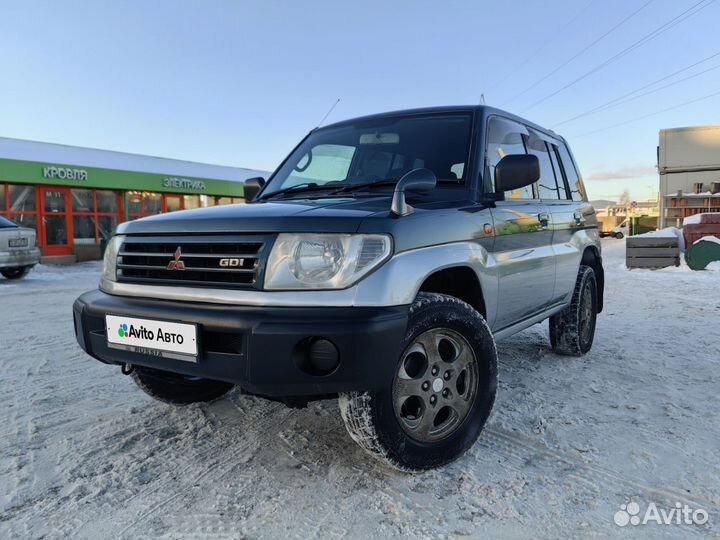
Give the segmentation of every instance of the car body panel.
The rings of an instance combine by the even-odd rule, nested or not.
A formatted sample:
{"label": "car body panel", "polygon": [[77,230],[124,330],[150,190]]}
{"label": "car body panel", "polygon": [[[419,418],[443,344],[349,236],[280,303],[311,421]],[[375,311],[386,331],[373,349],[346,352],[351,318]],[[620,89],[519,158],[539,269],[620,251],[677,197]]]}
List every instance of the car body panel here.
{"label": "car body panel", "polygon": [[590,246],[599,246],[599,240],[598,225],[594,210],[588,202],[559,201],[549,205],[553,219],[553,233],[552,244],[556,261],[556,277],[553,300],[569,302],[574,288],[579,266],[584,250]]}
{"label": "car body panel", "polygon": [[539,217],[541,213],[547,213],[545,205],[539,204],[535,201],[502,201],[491,211],[496,235],[494,253],[498,269],[498,317],[496,324],[498,328],[503,328],[547,309],[551,302],[555,279],[555,260],[551,245],[552,232],[549,227],[541,225]]}

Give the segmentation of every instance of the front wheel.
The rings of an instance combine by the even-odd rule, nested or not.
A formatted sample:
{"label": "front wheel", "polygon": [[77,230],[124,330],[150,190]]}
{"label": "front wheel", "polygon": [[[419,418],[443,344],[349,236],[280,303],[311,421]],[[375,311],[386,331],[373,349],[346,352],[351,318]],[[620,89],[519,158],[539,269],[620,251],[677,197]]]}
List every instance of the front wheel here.
{"label": "front wheel", "polygon": [[193,403],[213,401],[228,392],[234,385],[229,383],[188,376],[145,367],[135,366],[132,373],[132,377],[136,384],[146,393],[157,400],[172,404],[181,405]]}
{"label": "front wheel", "polygon": [[408,327],[393,379],[376,391],[341,394],[339,402],[342,416],[351,437],[363,448],[377,458],[400,470],[423,470],[443,465],[457,458],[475,443],[488,419],[496,396],[497,378],[497,354],[493,337],[483,317],[469,305],[454,297],[432,293],[420,293],[410,309]]}
{"label": "front wheel", "polygon": [[563,311],[549,318],[550,341],[553,351],[559,354],[573,356],[581,356],[591,349],[594,338],[596,324],[598,300],[597,295],[597,283],[594,271],[590,266],[581,265],[579,271],[571,302]]}
{"label": "front wheel", "polygon": [[32,267],[30,266],[23,267],[9,268],[0,269],[0,273],[7,279],[12,280],[21,279],[27,275]]}

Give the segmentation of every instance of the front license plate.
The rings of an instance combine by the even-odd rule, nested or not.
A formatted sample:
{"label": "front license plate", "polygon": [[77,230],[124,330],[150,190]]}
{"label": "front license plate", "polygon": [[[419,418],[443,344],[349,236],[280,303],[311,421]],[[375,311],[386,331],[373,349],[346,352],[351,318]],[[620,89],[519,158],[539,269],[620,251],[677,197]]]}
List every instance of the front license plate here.
{"label": "front license plate", "polygon": [[112,348],[126,350],[138,353],[187,361],[197,362],[198,349],[197,342],[197,327],[193,324],[178,323],[111,315],[106,315],[106,331],[108,346]]}
{"label": "front license plate", "polygon": [[10,239],[9,240],[9,247],[12,248],[23,247],[27,247],[28,245],[28,239],[26,238],[12,238]]}

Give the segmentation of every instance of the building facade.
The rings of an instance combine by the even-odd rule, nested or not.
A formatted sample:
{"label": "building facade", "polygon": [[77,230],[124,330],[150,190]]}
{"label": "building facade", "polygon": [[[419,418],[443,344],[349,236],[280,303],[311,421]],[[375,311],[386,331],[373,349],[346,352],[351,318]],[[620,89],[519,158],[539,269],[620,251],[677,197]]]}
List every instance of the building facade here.
{"label": "building facade", "polygon": [[39,245],[45,258],[59,257],[79,260],[99,258],[101,245],[121,222],[161,213],[194,208],[243,202],[243,181],[254,176],[268,176],[265,171],[221,166],[116,152],[4,138],[0,138],[0,215],[37,231]]}
{"label": "building facade", "polygon": [[682,226],[684,218],[698,213],[711,212],[720,212],[720,126],[701,126],[659,130],[658,163],[660,202],[660,226]]}

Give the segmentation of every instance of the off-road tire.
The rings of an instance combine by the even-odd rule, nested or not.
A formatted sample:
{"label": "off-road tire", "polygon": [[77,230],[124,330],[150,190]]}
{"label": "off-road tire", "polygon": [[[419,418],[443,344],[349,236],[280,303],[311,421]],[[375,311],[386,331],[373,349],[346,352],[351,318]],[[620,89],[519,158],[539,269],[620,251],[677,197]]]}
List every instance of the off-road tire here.
{"label": "off-road tire", "polygon": [[[595,332],[598,302],[597,285],[596,277],[593,268],[581,264],[571,302],[562,312],[550,317],[549,322],[549,330],[551,345],[554,352],[558,354],[570,356],[581,356],[588,352],[592,346]],[[590,325],[586,331],[584,324]],[[589,298],[590,306],[585,305]],[[588,315],[590,320],[584,321]]]}
{"label": "off-road tire", "polygon": [[135,383],[147,394],[157,400],[167,403],[178,405],[184,405],[193,403],[213,401],[228,392],[234,385],[225,382],[189,377],[173,373],[139,366],[135,366],[131,375]]}
{"label": "off-road tire", "polygon": [[32,266],[24,266],[26,267],[6,268],[0,269],[0,273],[8,280],[16,280],[24,278],[29,272]]}
{"label": "off-road tire", "polygon": [[[382,387],[374,391],[344,393],[339,396],[341,414],[351,438],[374,457],[395,468],[405,471],[424,470],[444,465],[456,459],[474,444],[481,432],[491,412],[495,400],[497,385],[497,352],[491,331],[483,317],[468,304],[454,297],[433,293],[420,293],[410,308],[408,325],[392,380],[386,381]],[[470,401],[463,419],[443,438],[430,442],[421,442],[408,435],[401,424],[393,404],[393,384],[403,359],[418,337],[432,329],[450,330],[460,335],[469,346],[474,356],[476,368],[474,398]]]}

